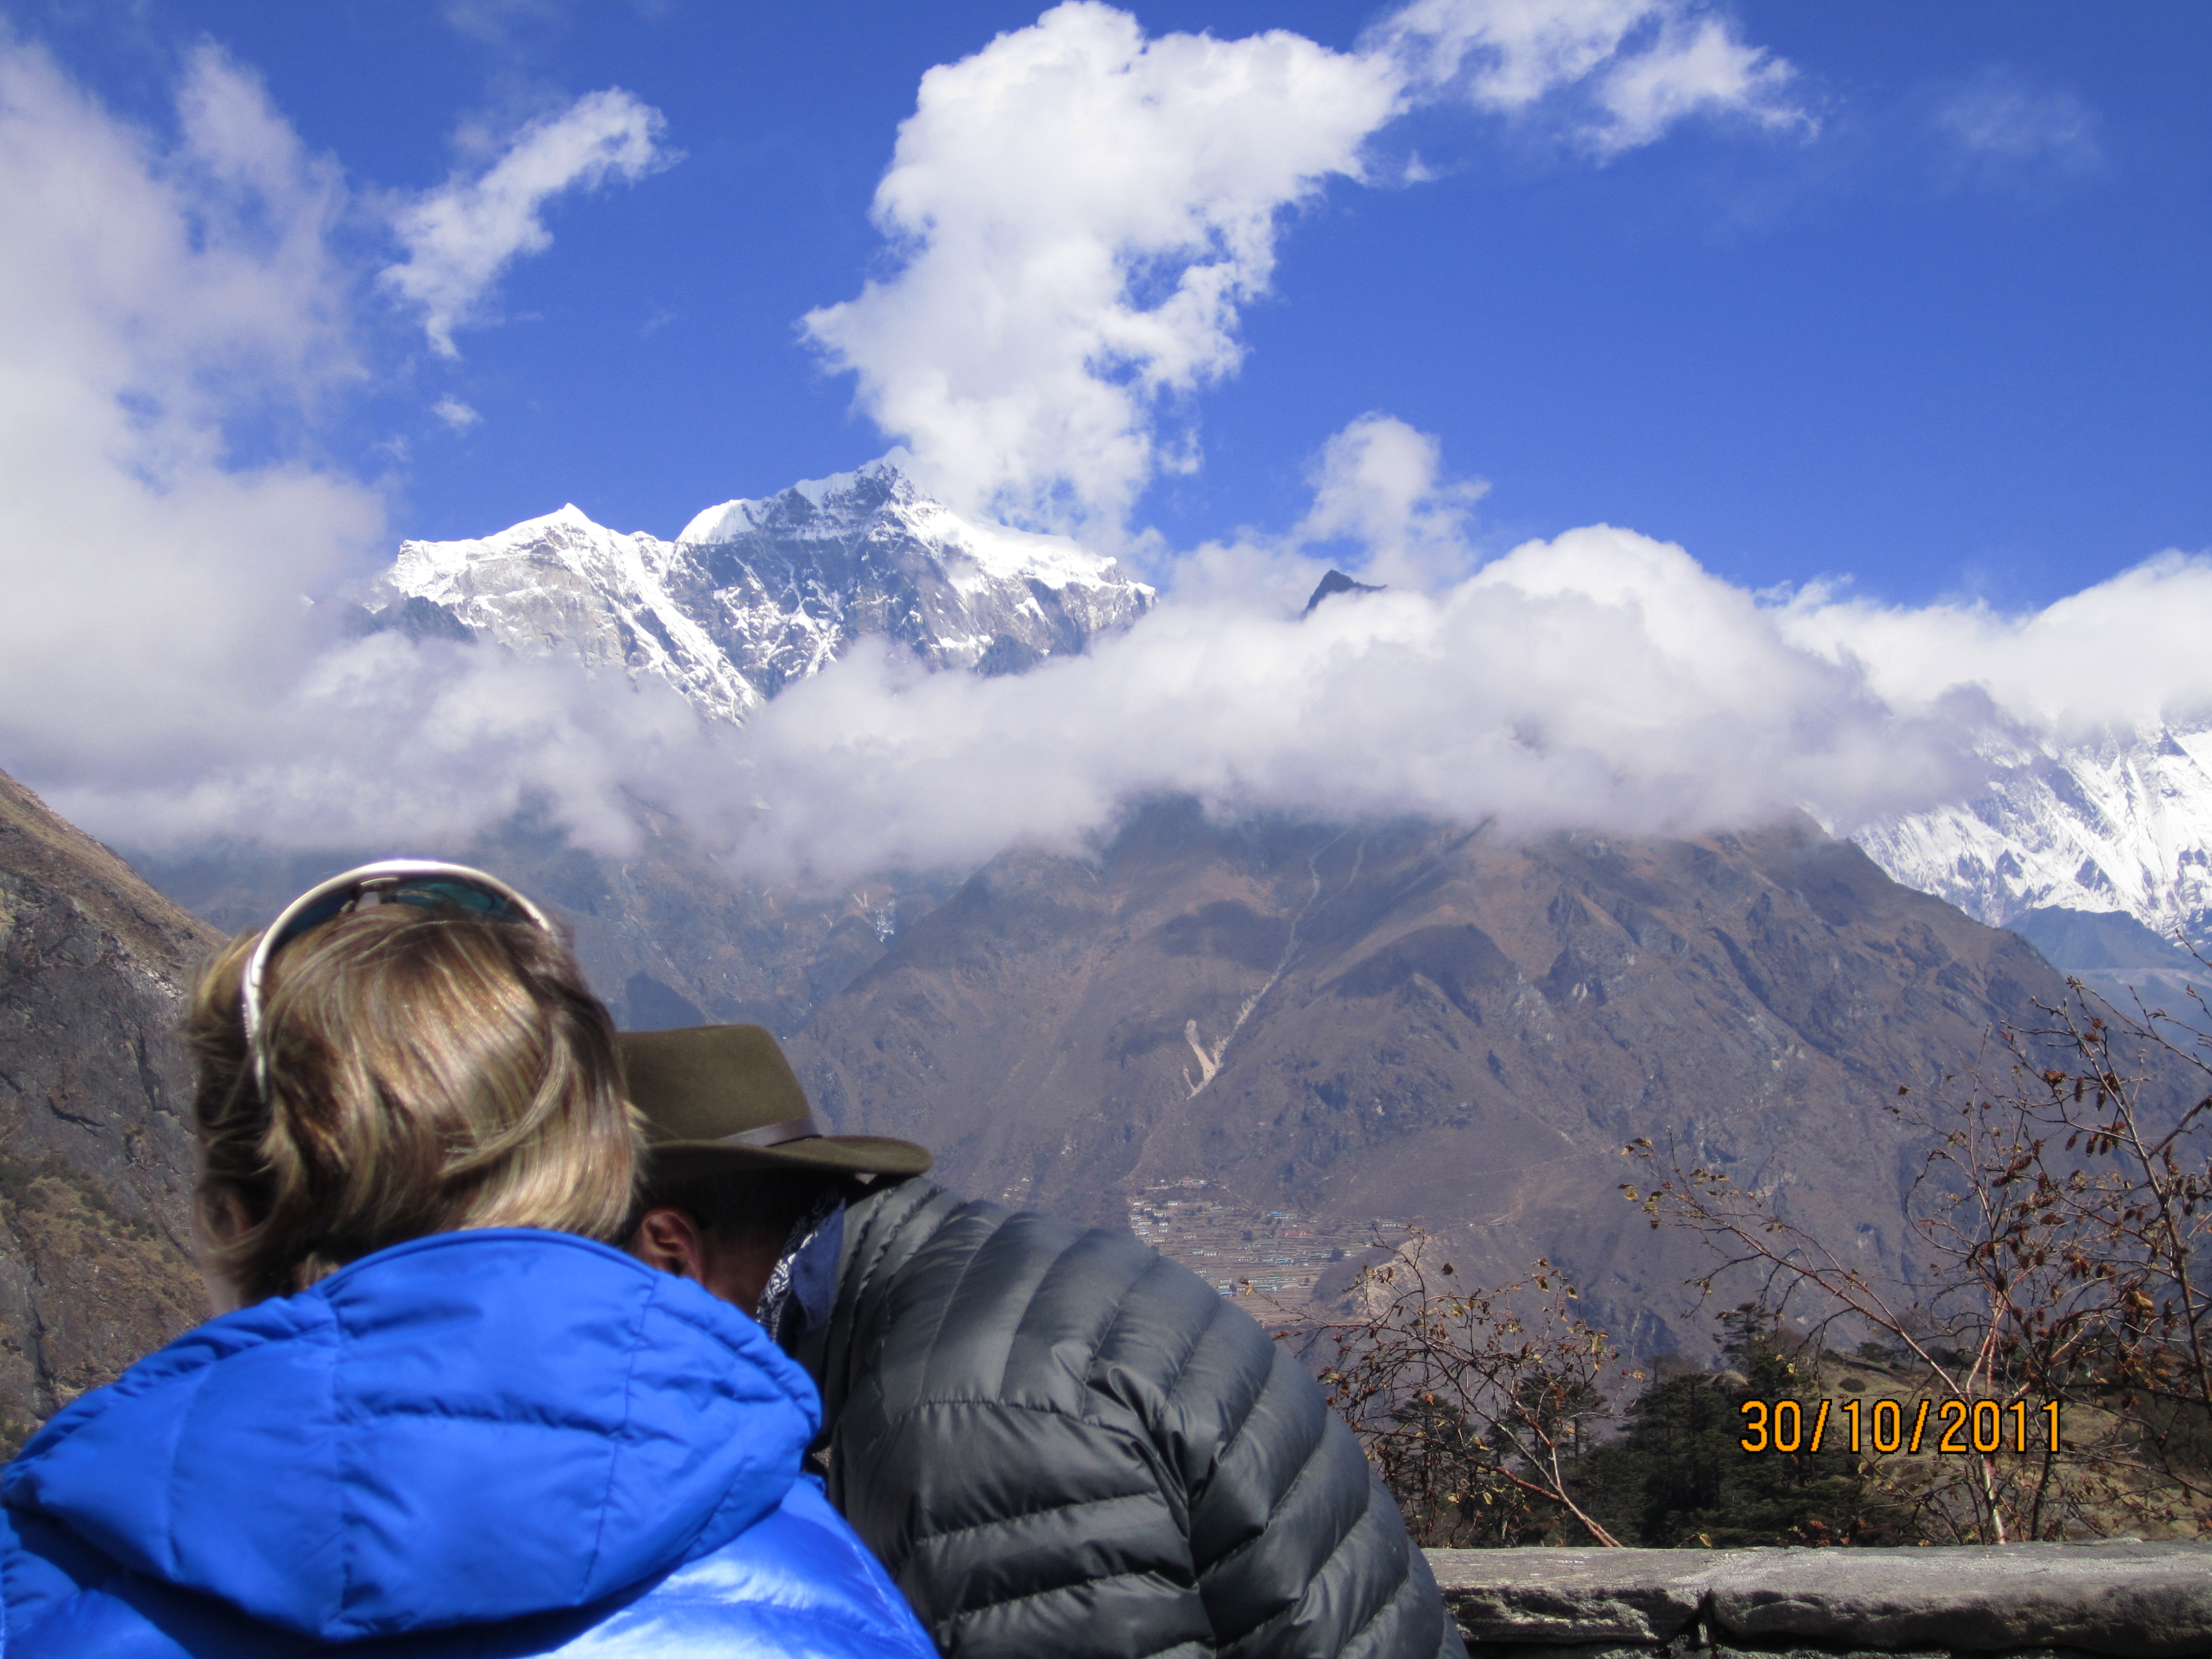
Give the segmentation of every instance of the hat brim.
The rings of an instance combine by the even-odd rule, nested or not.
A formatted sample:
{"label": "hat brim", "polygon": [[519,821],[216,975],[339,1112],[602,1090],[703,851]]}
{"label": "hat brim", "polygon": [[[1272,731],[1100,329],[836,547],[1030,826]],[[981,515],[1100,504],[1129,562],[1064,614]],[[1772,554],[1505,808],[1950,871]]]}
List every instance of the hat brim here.
{"label": "hat brim", "polygon": [[734,1146],[725,1141],[676,1140],[647,1145],[647,1156],[651,1178],[660,1181],[741,1170],[780,1169],[832,1173],[907,1176],[924,1173],[933,1165],[933,1154],[918,1144],[888,1137],[861,1135],[821,1135],[786,1141],[769,1147]]}

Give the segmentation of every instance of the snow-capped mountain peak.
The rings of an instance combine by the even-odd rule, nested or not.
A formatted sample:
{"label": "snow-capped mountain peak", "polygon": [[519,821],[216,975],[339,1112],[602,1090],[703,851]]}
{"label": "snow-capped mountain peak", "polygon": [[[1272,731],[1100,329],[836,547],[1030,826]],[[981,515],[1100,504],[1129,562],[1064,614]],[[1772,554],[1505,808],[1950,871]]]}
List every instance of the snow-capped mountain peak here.
{"label": "snow-capped mountain peak", "polygon": [[437,618],[437,629],[492,641],[526,655],[559,654],[666,680],[711,717],[739,720],[787,684],[819,671],[857,636],[878,633],[900,641],[930,667],[1015,672],[1048,656],[1081,651],[1094,635],[1127,625],[1152,605],[1153,591],[1071,541],[965,520],[921,493],[889,459],[758,500],[734,500],[696,514],[675,541],[606,529],[572,505],[481,539],[403,543],[394,563],[359,596],[374,617]]}
{"label": "snow-capped mountain peak", "polygon": [[2033,911],[2124,913],[2168,941],[2179,933],[2198,943],[2212,940],[2212,726],[2151,723],[2132,730],[2109,731],[2084,742],[1991,741],[1982,752],[1990,769],[1988,786],[1972,799],[1863,830],[1855,839],[1898,880],[1941,896],[1988,923],[2008,926]]}
{"label": "snow-capped mountain peak", "polygon": [[825,514],[829,521],[817,527],[817,534],[833,533],[833,526],[861,501],[876,500],[884,502],[924,501],[927,500],[888,457],[854,470],[820,479],[800,480],[777,495],[757,500],[738,498],[701,511],[686,524],[676,538],[678,543],[718,543],[735,540],[774,521],[797,526],[808,521],[809,514],[793,511],[787,497],[797,496],[807,507]]}

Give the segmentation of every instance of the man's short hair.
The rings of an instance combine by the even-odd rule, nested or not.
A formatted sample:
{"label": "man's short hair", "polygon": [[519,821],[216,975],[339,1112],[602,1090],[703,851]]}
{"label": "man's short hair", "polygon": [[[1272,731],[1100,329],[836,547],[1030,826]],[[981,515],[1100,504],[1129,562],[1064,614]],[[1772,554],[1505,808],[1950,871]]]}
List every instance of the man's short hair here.
{"label": "man's short hair", "polygon": [[636,1218],[652,1208],[672,1207],[689,1214],[705,1234],[726,1247],[750,1249],[781,1249],[801,1218],[811,1212],[825,1194],[854,1199],[865,1189],[860,1182],[842,1172],[791,1168],[757,1168],[690,1175],[663,1182],[647,1178]]}

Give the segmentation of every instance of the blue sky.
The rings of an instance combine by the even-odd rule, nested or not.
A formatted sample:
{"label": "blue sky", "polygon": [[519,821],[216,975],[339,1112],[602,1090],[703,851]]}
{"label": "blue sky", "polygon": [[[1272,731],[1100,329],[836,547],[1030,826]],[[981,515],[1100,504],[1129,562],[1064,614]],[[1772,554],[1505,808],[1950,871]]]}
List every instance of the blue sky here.
{"label": "blue sky", "polygon": [[[1431,106],[1382,128],[1372,149],[1392,167],[1417,153],[1431,179],[1367,185],[1340,177],[1284,214],[1270,281],[1239,309],[1237,370],[1169,400],[1168,418],[1200,446],[1195,471],[1151,477],[1127,518],[1179,549],[1248,526],[1281,532],[1306,510],[1306,471],[1329,435],[1368,410],[1391,414],[1437,439],[1448,475],[1488,481],[1472,531],[1486,550],[1601,520],[1681,543],[1713,573],[1752,587],[1835,574],[1899,602],[1977,593],[2005,608],[2043,604],[2166,548],[2212,544],[2212,9],[2200,5],[1871,4],[1732,8],[1735,37],[1794,69],[1784,94],[1809,121],[1776,127],[1697,116],[1602,161],[1573,142],[1569,117]],[[888,446],[797,323],[895,265],[867,210],[922,74],[1036,21],[1035,5],[222,4],[151,0],[133,7],[15,4],[12,22],[120,115],[165,132],[187,54],[209,40],[265,82],[275,110],[345,173],[359,271],[353,331],[364,374],[297,410],[230,422],[241,456],[288,448],[378,485],[389,506],[386,537],[479,535],[572,499],[604,523],[669,534],[701,506],[852,465]],[[611,86],[659,112],[674,166],[548,201],[551,246],[513,263],[448,360],[428,349],[419,318],[366,278],[390,253],[362,199],[431,191],[529,121]],[[1381,9],[1286,3],[1139,6],[1146,33],[1291,31],[1348,53]],[[482,417],[458,432],[430,411],[448,399]]]}

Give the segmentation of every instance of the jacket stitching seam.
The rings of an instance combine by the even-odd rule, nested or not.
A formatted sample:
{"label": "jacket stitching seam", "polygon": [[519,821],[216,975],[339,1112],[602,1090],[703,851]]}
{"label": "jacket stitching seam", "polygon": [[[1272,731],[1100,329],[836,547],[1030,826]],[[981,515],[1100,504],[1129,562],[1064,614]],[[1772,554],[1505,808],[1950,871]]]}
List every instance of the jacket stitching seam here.
{"label": "jacket stitching seam", "polygon": [[[1409,1571],[1401,1576],[1389,1595],[1382,1598],[1363,1622],[1344,1639],[1342,1647],[1346,1651],[1386,1613],[1397,1604],[1412,1583],[1412,1576]],[[1340,1553],[1364,1522],[1373,1514],[1371,1500],[1370,1504],[1353,1527],[1346,1533],[1322,1564],[1323,1569]]]}
{"label": "jacket stitching seam", "polygon": [[[578,1590],[580,1595],[590,1584],[600,1562],[605,1530],[624,1437],[629,1433],[635,1413],[634,1401],[635,1369],[648,1318],[641,1316],[635,1323],[626,1360],[623,1393],[623,1413],[620,1425],[608,1437],[609,1455],[606,1482],[600,1498],[599,1524],[595,1529],[592,1552]],[[648,1290],[644,1316],[649,1316],[661,1304],[660,1286],[655,1283]],[[706,1524],[712,1524],[712,1515]]]}
{"label": "jacket stitching seam", "polygon": [[[1158,1271],[1164,1260],[1155,1251],[1142,1272],[1125,1286],[1116,1297],[1113,1317],[1090,1347],[1093,1363],[1109,1344],[1130,1315],[1131,1305],[1146,1283]],[[1072,1254],[1075,1246],[1072,1245],[1056,1256],[1053,1265],[1056,1267]],[[1179,1364],[1175,1375],[1179,1377],[1182,1368]],[[1079,1236],[1078,1243],[1086,1236]]]}
{"label": "jacket stitching seam", "polygon": [[1087,1589],[1096,1585],[1119,1579],[1155,1577],[1153,1569],[1131,1569],[1086,1577],[1079,1583],[1054,1585],[961,1608],[953,1617],[963,1619],[1052,1595],[1064,1595]]}
{"label": "jacket stitching seam", "polygon": [[[1193,1335],[1162,1390],[1163,1399],[1172,1398],[1200,1350],[1214,1329],[1220,1316],[1222,1304],[1217,1296],[1214,1307],[1210,1309],[1205,1322]],[[1167,1264],[1165,1257],[1157,1257],[1154,1269]],[[1146,1278],[1152,1276],[1149,1269]]]}
{"label": "jacket stitching seam", "polygon": [[1086,1499],[1073,1499],[1009,1514],[943,1531],[918,1535],[912,1540],[915,1546],[939,1543],[967,1534],[1066,1511],[1161,1496],[1155,1486],[1143,1489]]}
{"label": "jacket stitching seam", "polygon": [[[1264,1541],[1279,1516],[1318,1463],[1328,1440],[1325,1423],[1290,1480],[1270,1502],[1266,1517],[1254,1535],[1209,1564],[1208,1572],[1222,1569]],[[1372,1507],[1371,1496],[1351,1526],[1334,1540],[1319,1565],[1323,1567],[1336,1556]]]}
{"label": "jacket stitching seam", "polygon": [[[1273,1350],[1267,1375],[1253,1395],[1234,1428],[1223,1441],[1213,1462],[1217,1470],[1226,1462],[1249,1426],[1268,1390],[1274,1375],[1276,1358],[1279,1356],[1280,1350]],[[1310,1462],[1315,1452],[1310,1449],[1306,1461]],[[1270,1516],[1272,1520],[1274,1506],[1271,1504]],[[1317,1439],[1314,1446],[1316,1450],[1321,1442]],[[1293,1486],[1298,1477],[1293,1477]],[[1299,1473],[1303,1476],[1303,1466]]]}
{"label": "jacket stitching seam", "polygon": [[963,1261],[953,1283],[940,1299],[928,1337],[919,1351],[927,1355],[934,1355],[951,1310],[975,1264],[986,1247],[1002,1230],[1004,1223],[1002,1218],[979,1240]]}
{"label": "jacket stitching seam", "polygon": [[988,1396],[947,1395],[936,1395],[916,1402],[885,1421],[885,1434],[902,1430],[913,1418],[926,1411],[944,1407],[969,1407],[1045,1415],[1098,1429],[1133,1443],[1150,1443],[1150,1437],[1088,1413],[1074,1412],[1056,1405],[1011,1401]]}

